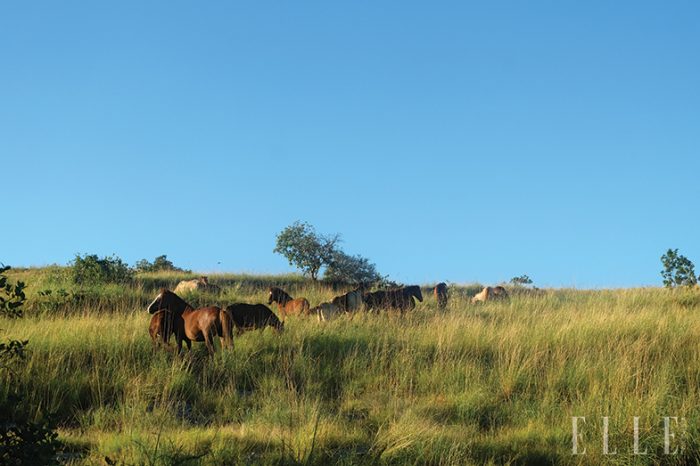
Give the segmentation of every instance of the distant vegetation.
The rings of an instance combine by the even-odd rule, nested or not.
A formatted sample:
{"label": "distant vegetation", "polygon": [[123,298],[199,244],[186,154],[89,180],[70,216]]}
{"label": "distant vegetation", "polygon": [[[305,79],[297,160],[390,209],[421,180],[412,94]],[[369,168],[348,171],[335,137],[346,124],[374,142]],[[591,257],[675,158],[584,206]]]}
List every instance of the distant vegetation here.
{"label": "distant vegetation", "polygon": [[77,254],[71,265],[72,278],[74,283],[80,285],[95,285],[105,283],[125,283],[131,280],[133,276],[133,270],[124,262],[115,255],[101,258],[94,254],[90,255],[86,254],[83,255]]}
{"label": "distant vegetation", "polygon": [[517,286],[527,286],[532,284],[533,282],[528,275],[520,275],[522,276],[513,277],[510,281],[511,284]]}
{"label": "distant vegetation", "polygon": [[74,259],[69,265],[69,270],[73,283],[80,286],[93,286],[105,284],[124,284],[132,281],[136,273],[170,272],[183,273],[191,273],[191,271],[180,268],[174,265],[172,261],[168,260],[166,255],[157,256],[152,263],[145,259],[140,260],[132,267],[115,255],[100,258],[94,254],[77,254]]}
{"label": "distant vegetation", "polygon": [[378,282],[384,278],[376,271],[376,266],[367,259],[359,255],[348,255],[338,247],[342,237],[338,234],[330,235],[319,235],[313,226],[305,222],[297,221],[283,230],[277,235],[275,248],[273,252],[281,254],[288,260],[290,265],[295,266],[312,279],[317,280],[321,270],[325,267],[324,280],[353,284]]}
{"label": "distant vegetation", "polygon": [[134,268],[136,272],[160,272],[164,271],[181,272],[185,272],[190,273],[190,270],[185,270],[174,265],[173,262],[167,259],[167,255],[162,255],[157,257],[156,257],[152,263],[145,259],[141,259],[136,263]]}
{"label": "distant vegetation", "polygon": [[663,282],[666,287],[671,288],[678,286],[693,286],[697,284],[697,278],[694,269],[694,264],[686,257],[678,253],[678,249],[670,249],[660,258],[664,268],[661,272],[663,278]]}

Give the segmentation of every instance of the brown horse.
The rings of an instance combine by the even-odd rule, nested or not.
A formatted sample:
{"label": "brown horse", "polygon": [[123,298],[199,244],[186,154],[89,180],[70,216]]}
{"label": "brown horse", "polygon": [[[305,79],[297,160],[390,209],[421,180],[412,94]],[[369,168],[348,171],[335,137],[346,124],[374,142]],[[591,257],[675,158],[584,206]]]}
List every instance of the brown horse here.
{"label": "brown horse", "polygon": [[216,353],[213,341],[213,336],[219,336],[222,341],[222,346],[232,346],[233,341],[232,331],[233,323],[231,317],[226,311],[214,306],[195,309],[174,293],[163,288],[147,309],[149,313],[153,314],[161,310],[169,310],[172,314],[172,328],[177,341],[178,352],[182,351],[182,342],[185,342],[189,351],[191,347],[191,341],[204,341],[210,354]]}
{"label": "brown horse", "polygon": [[284,325],[270,309],[263,304],[256,304],[236,303],[226,307],[226,311],[230,314],[239,333],[247,330],[264,328],[269,326],[279,332],[284,331]]}
{"label": "brown horse", "polygon": [[278,287],[271,287],[269,290],[269,295],[268,306],[275,302],[278,304],[280,315],[282,316],[282,320],[285,320],[287,315],[308,315],[310,312],[310,306],[308,300],[305,298],[299,298],[295,299]]}
{"label": "brown horse", "polygon": [[149,332],[154,348],[162,344],[167,347],[169,346],[169,339],[173,331],[173,320],[172,313],[167,310],[160,310],[153,314],[149,328]]}
{"label": "brown horse", "polygon": [[392,306],[398,309],[402,312],[406,310],[410,310],[415,308],[415,303],[413,299],[414,298],[418,299],[419,303],[423,301],[422,293],[420,287],[415,285],[400,288],[396,290],[391,290],[392,295]]}
{"label": "brown horse", "polygon": [[439,309],[445,309],[447,304],[448,299],[447,286],[445,283],[438,283],[433,290],[434,295],[437,301]]}

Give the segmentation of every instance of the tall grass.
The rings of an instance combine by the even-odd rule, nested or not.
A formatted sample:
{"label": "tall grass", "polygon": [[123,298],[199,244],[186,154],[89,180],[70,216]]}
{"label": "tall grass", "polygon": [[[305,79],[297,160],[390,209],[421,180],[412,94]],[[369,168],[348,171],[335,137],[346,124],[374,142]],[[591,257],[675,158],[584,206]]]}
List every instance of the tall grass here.
{"label": "tall grass", "polygon": [[[106,287],[94,290],[96,301],[69,303],[62,309],[40,309],[38,293],[30,288],[30,309],[25,319],[0,321],[4,334],[30,340],[28,362],[15,373],[28,404],[40,412],[52,412],[61,424],[60,433],[76,464],[102,463],[105,457],[124,464],[507,464],[684,464],[700,460],[698,429],[700,400],[699,295],[655,289],[600,291],[557,290],[538,295],[516,294],[507,302],[469,305],[470,290],[455,289],[446,311],[439,311],[431,295],[410,314],[360,314],[321,324],[312,318],[290,318],[281,336],[269,330],[249,332],[236,338],[234,351],[220,352],[211,360],[197,343],[192,354],[179,357],[170,352],[153,350],[147,332],[149,317],[144,308],[159,286],[173,286],[182,275],[149,275],[130,287]],[[223,304],[235,301],[266,302],[266,288],[276,277],[226,276],[210,276],[210,281],[225,286],[220,296],[194,295],[193,301]],[[338,291],[293,277],[280,278],[294,296],[306,296],[313,304],[330,299]],[[664,455],[664,416],[680,417],[673,446],[683,447],[677,455]],[[581,439],[586,455],[572,455],[572,416],[586,416]],[[639,439],[646,456],[633,456],[633,417],[640,417]],[[603,416],[610,419],[609,443],[618,455],[603,456]],[[37,270],[21,273],[30,285]],[[44,286],[66,286],[37,279]],[[0,397],[7,397],[7,389],[0,387]]]}

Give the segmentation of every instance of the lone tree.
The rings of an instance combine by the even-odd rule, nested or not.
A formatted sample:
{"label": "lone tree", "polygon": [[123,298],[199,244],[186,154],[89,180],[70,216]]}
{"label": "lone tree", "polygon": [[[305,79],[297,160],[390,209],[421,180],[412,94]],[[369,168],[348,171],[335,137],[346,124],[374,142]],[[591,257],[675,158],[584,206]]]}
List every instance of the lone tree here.
{"label": "lone tree", "polygon": [[339,235],[326,236],[318,234],[313,226],[305,222],[296,221],[277,235],[276,244],[273,252],[281,254],[288,259],[289,264],[301,269],[304,274],[310,276],[313,280],[317,280],[321,268],[330,264],[336,252],[336,246],[340,239]]}
{"label": "lone tree", "polygon": [[517,277],[513,277],[510,281],[511,284],[518,286],[524,286],[531,285],[533,282],[528,275],[525,274]]}
{"label": "lone tree", "polygon": [[669,288],[677,286],[693,286],[697,284],[697,278],[694,271],[694,264],[683,255],[678,254],[678,249],[670,249],[660,258],[664,268],[661,272],[664,285]]}
{"label": "lone tree", "polygon": [[357,284],[368,284],[382,281],[384,277],[377,272],[375,264],[370,262],[368,259],[358,255],[351,256],[341,251],[335,251],[331,261],[328,265],[324,273],[324,280]]}

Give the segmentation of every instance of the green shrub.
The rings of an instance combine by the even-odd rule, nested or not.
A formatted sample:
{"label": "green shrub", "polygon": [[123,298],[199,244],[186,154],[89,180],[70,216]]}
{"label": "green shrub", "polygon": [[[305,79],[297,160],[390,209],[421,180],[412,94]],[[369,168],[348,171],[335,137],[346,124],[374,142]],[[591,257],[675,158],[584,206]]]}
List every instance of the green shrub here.
{"label": "green shrub", "polygon": [[190,271],[175,266],[172,261],[168,260],[166,255],[162,255],[157,257],[156,257],[152,263],[145,259],[139,260],[135,265],[135,270],[138,272],[156,272],[163,271],[184,272],[189,273]]}
{"label": "green shrub", "polygon": [[0,266],[0,293],[0,316],[13,317],[23,317],[22,306],[26,298],[24,292],[25,284],[20,281],[14,284],[9,283],[5,273],[11,268],[8,266]]}
{"label": "green shrub", "polygon": [[73,283],[80,285],[92,285],[106,283],[122,283],[129,282],[133,277],[133,271],[128,265],[115,255],[100,258],[96,255],[83,255],[77,254],[74,260],[71,264]]}
{"label": "green shrub", "polygon": [[[6,397],[0,401],[0,464],[25,465],[46,465],[57,464],[56,453],[59,446],[57,436],[48,419],[41,418],[37,419],[32,418],[36,410],[22,404],[24,397],[13,377],[13,367],[24,362],[26,355],[25,349],[29,341],[11,340],[0,343],[0,379],[9,387]],[[21,281],[14,285],[8,283],[5,273],[10,267],[1,267],[0,272],[0,282],[2,286],[0,293],[0,301],[4,315],[17,318],[22,317],[22,307],[26,299],[23,291],[24,285]]]}

